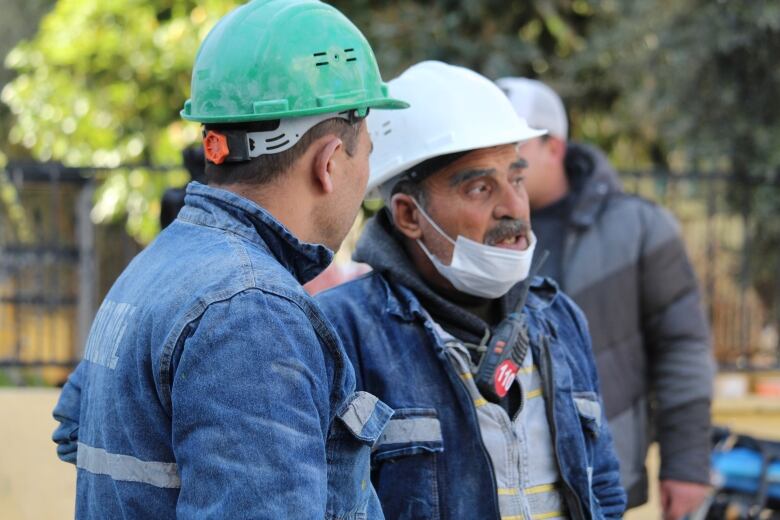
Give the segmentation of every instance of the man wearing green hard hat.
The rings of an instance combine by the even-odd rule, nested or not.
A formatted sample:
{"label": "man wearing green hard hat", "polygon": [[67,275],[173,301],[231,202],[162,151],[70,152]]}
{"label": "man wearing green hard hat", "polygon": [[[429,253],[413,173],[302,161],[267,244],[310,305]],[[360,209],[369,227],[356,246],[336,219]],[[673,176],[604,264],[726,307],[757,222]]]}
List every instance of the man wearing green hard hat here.
{"label": "man wearing green hard hat", "polygon": [[61,424],[53,434],[59,456],[78,467],[76,514],[77,518],[383,518],[370,480],[369,451],[393,412],[372,394],[355,391],[355,373],[333,328],[301,286],[325,268],[347,233],[359,209],[368,178],[368,157],[372,146],[364,119],[370,109],[406,108],[406,103],[389,98],[371,49],[359,30],[335,8],[315,0],[255,0],[231,12],[217,24],[200,47],[193,70],[192,92],[181,113],[183,118],[203,124],[207,184],[191,183],[179,216],[121,275],[101,305],[86,344],[84,358],[65,387],[53,415]]}

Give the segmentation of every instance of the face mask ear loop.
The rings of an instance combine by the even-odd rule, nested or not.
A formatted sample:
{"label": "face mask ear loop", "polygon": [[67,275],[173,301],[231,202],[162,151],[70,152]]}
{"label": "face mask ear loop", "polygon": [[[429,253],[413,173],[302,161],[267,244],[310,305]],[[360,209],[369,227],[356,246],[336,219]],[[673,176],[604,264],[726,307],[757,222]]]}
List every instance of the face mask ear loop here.
{"label": "face mask ear loop", "polygon": [[434,228],[434,229],[451,243],[454,245],[456,244],[455,240],[449,237],[438,225],[426,212],[416,200],[414,197],[410,197],[413,202],[417,208],[426,219]]}
{"label": "face mask ear loop", "polygon": [[435,259],[437,262],[438,260],[428,249],[423,242],[419,239],[417,239],[416,242],[432,262]]}

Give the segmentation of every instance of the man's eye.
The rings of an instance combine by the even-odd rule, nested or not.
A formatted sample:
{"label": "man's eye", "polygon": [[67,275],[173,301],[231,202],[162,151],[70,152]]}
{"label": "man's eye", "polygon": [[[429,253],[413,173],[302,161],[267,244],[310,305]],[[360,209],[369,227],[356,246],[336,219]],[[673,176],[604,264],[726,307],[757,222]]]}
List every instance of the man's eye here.
{"label": "man's eye", "polygon": [[467,193],[477,195],[488,191],[489,188],[487,184],[483,183],[479,183],[470,187]]}

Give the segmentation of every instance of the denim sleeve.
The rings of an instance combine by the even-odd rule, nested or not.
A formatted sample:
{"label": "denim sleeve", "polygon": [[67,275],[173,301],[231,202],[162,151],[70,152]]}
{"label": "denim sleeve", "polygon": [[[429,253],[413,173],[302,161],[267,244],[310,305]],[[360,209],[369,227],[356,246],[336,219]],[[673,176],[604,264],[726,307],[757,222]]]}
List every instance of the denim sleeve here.
{"label": "denim sleeve", "polygon": [[594,457],[594,464],[592,478],[592,491],[600,507],[604,517],[619,519],[623,517],[627,502],[626,494],[620,482],[619,462],[617,457],[608,425],[603,402],[600,391],[598,376],[592,351],[591,339],[586,319],[582,311],[570,300],[566,298],[570,312],[575,323],[585,350],[587,369],[593,388],[598,394],[602,412],[600,424],[600,430],[595,442]]}
{"label": "denim sleeve", "polygon": [[597,499],[605,518],[612,518],[619,519],[623,518],[627,503],[627,496],[620,482],[619,463],[614,448],[606,416],[603,412],[604,406],[602,401],[601,431],[598,437],[596,446],[592,485],[593,494]]}
{"label": "denim sleeve", "polygon": [[242,292],[225,301],[210,305],[173,358],[178,358],[172,384],[172,440],[181,479],[181,486],[176,515],[181,518],[240,518],[275,519],[283,518],[322,519],[325,515],[327,492],[326,439],[330,420],[330,385],[325,351],[305,313],[290,301],[252,289]]}
{"label": "denim sleeve", "polygon": [[81,398],[81,379],[85,364],[83,360],[70,375],[64,385],[57,403],[53,411],[53,417],[59,424],[53,433],[52,439],[57,445],[57,455],[61,460],[72,464],[76,464]]}

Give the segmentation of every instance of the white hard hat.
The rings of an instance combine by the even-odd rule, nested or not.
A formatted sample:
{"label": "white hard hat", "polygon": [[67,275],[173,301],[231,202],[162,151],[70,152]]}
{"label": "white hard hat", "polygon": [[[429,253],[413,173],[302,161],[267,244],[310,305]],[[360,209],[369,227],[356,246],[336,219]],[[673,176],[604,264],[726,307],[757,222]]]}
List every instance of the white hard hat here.
{"label": "white hard hat", "polygon": [[545,130],[533,130],[516,113],[506,96],[494,83],[477,73],[465,68],[436,61],[425,61],[411,67],[398,77],[388,82],[389,95],[403,99],[411,105],[409,109],[398,111],[373,111],[366,119],[374,146],[370,159],[369,191],[381,185],[422,162],[438,156],[524,141],[545,134]]}
{"label": "white hard hat", "polygon": [[563,102],[556,92],[541,81],[526,78],[508,77],[499,79],[495,82],[506,94],[519,116],[525,119],[531,127],[549,130],[549,134],[564,140],[568,139],[568,121]]}

